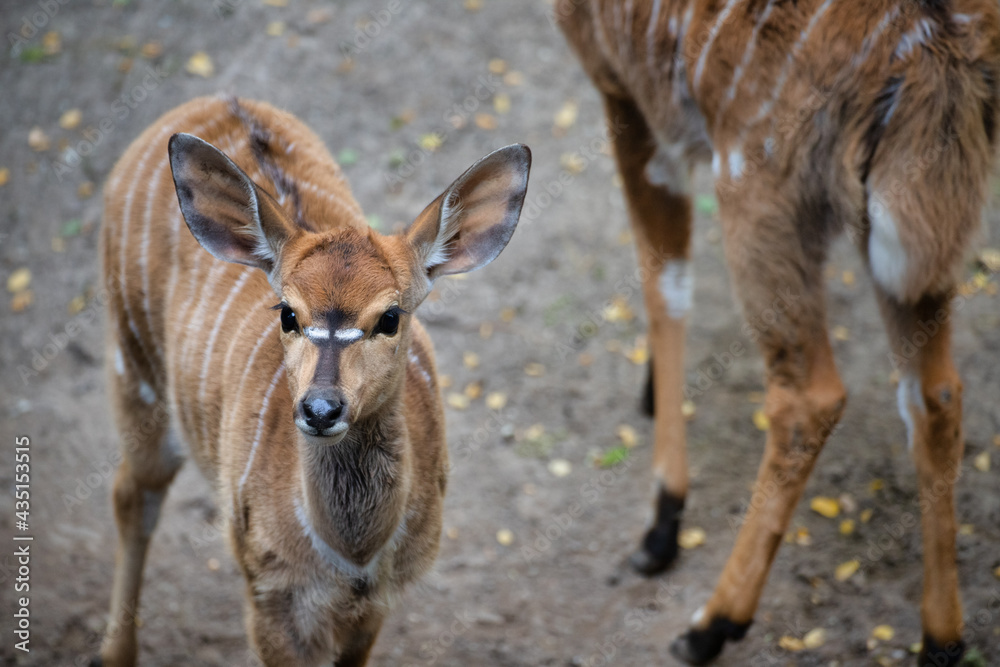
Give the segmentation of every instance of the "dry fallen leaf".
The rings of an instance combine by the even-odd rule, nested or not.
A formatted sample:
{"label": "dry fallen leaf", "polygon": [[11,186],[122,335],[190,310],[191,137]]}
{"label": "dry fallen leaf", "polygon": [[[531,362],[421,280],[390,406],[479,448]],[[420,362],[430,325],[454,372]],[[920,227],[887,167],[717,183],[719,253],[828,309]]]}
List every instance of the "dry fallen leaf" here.
{"label": "dry fallen leaf", "polygon": [[284,33],[285,29],[285,23],[282,21],[273,21],[267,24],[266,31],[267,35],[274,37],[280,36]]}
{"label": "dry fallen leaf", "polygon": [[586,168],[586,160],[578,153],[573,153],[565,153],[560,156],[560,165],[564,170],[570,174],[579,174]]}
{"label": "dry fallen leaf", "polygon": [[509,96],[504,93],[499,93],[495,95],[493,102],[494,110],[497,114],[503,115],[509,113],[511,106],[511,101]]}
{"label": "dry fallen leaf", "polygon": [[159,57],[163,52],[163,47],[162,42],[156,41],[152,41],[144,43],[140,51],[142,56],[148,59],[153,59]]}
{"label": "dry fallen leaf", "polygon": [[695,416],[696,412],[696,406],[693,401],[689,400],[683,400],[681,406],[681,413],[684,418],[690,420]]}
{"label": "dry fallen leaf", "polygon": [[847,536],[853,534],[855,527],[855,521],[852,519],[845,519],[841,521],[839,529],[840,534]]}
{"label": "dry fallen leaf", "polygon": [[811,535],[805,526],[797,528],[794,537],[794,542],[800,546],[810,546],[812,543]]}
{"label": "dry fallen leaf", "polygon": [[61,116],[59,120],[59,125],[64,129],[73,129],[79,126],[82,119],[82,113],[79,109],[76,108],[65,111]]}
{"label": "dry fallen leaf", "polygon": [[506,62],[502,59],[497,58],[495,59],[491,59],[488,64],[488,69],[491,73],[499,75],[503,74],[507,71],[507,66]]}
{"label": "dry fallen leaf", "polygon": [[86,199],[92,196],[94,191],[94,184],[88,180],[84,182],[80,183],[77,189],[77,196],[81,199]]}
{"label": "dry fallen leaf", "polygon": [[841,582],[845,581],[855,574],[860,568],[860,563],[856,560],[850,560],[838,565],[835,571],[835,576],[836,580]]}
{"label": "dry fallen leaf", "polygon": [[501,410],[507,404],[507,397],[505,393],[499,392],[492,392],[487,395],[485,402],[487,407],[492,410]]}
{"label": "dry fallen leaf", "polygon": [[29,131],[28,138],[28,145],[34,150],[40,152],[47,151],[50,147],[51,143],[49,138],[41,127],[35,126]]}
{"label": "dry fallen leaf", "polygon": [[564,459],[557,459],[550,460],[548,467],[549,472],[556,477],[560,478],[568,476],[572,470],[572,466],[570,462]]}
{"label": "dry fallen leaf", "polygon": [[803,644],[806,649],[815,649],[824,645],[826,640],[826,631],[822,628],[815,628],[807,633],[803,638]]}
{"label": "dry fallen leaf", "polygon": [[827,518],[834,518],[840,514],[840,505],[837,499],[828,497],[818,496],[811,499],[809,508]]}
{"label": "dry fallen leaf", "polygon": [[758,430],[766,432],[769,428],[770,424],[769,419],[762,408],[759,408],[753,412],[753,422]]}
{"label": "dry fallen leaf", "polygon": [[485,340],[489,339],[493,334],[494,331],[493,324],[489,322],[483,322],[480,324],[479,331],[480,337]]}
{"label": "dry fallen leaf", "polygon": [[209,558],[206,563],[209,570],[213,571],[217,571],[220,569],[221,565],[220,561],[215,558]]}
{"label": "dry fallen leaf", "polygon": [[463,7],[468,11],[473,12],[478,11],[482,8],[483,4],[483,0],[464,0]]}
{"label": "dry fallen leaf", "polygon": [[984,451],[975,457],[974,462],[974,467],[981,472],[989,472],[991,465],[991,460],[989,451]]}
{"label": "dry fallen leaf", "polygon": [[1000,579],[1000,566],[998,566],[998,567],[994,569],[994,574],[997,579]]}
{"label": "dry fallen leaf", "polygon": [[482,383],[478,381],[467,384],[463,391],[464,395],[468,397],[471,400],[477,400],[482,394]]}
{"label": "dry fallen leaf", "polygon": [[186,65],[186,71],[194,75],[206,78],[211,77],[214,73],[214,65],[209,55],[202,50],[193,54],[189,59]]}
{"label": "dry fallen leaf", "polygon": [[635,430],[632,426],[623,424],[618,427],[617,434],[623,445],[627,448],[631,448],[635,447],[638,441],[638,436]]}
{"label": "dry fallen leaf", "polygon": [[317,8],[309,11],[306,16],[307,22],[313,25],[322,24],[331,21],[334,15],[332,9],[326,8]]}
{"label": "dry fallen leaf", "polygon": [[463,353],[463,363],[468,369],[473,369],[477,368],[480,364],[479,358],[477,354],[471,351],[467,351]]}
{"label": "dry fallen leaf", "polygon": [[443,374],[438,377],[438,382],[441,388],[448,388],[452,386],[452,379],[450,375],[446,374]]}
{"label": "dry fallen leaf", "polygon": [[526,365],[524,371],[528,376],[535,377],[539,377],[545,374],[545,367],[542,363],[532,362]]}
{"label": "dry fallen leaf", "polygon": [[649,351],[645,339],[637,341],[636,345],[625,352],[625,356],[633,363],[637,365],[645,365],[649,360]]}
{"label": "dry fallen leaf", "polygon": [[565,130],[573,126],[577,120],[578,112],[578,107],[575,101],[566,101],[556,114],[554,120],[555,127]]}
{"label": "dry fallen leaf", "polygon": [[511,545],[514,541],[514,536],[513,532],[508,529],[500,529],[496,534],[497,542],[503,546],[507,546]]}
{"label": "dry fallen leaf", "polygon": [[449,539],[454,540],[459,537],[459,531],[456,527],[452,526],[447,528],[446,535]]}
{"label": "dry fallen leaf", "polygon": [[503,322],[507,323],[512,322],[516,315],[516,309],[509,307],[504,307],[500,312],[500,318]]}
{"label": "dry fallen leaf", "polygon": [[628,303],[627,298],[620,294],[613,297],[610,304],[604,308],[603,313],[604,318],[609,322],[630,321],[634,318],[634,313]]}
{"label": "dry fallen leaf", "polygon": [[888,625],[879,625],[874,628],[871,635],[873,638],[882,641],[891,641],[894,637],[895,633],[893,628]]}
{"label": "dry fallen leaf", "polygon": [[80,294],[72,298],[67,307],[68,313],[71,315],[75,315],[82,311],[86,304],[86,300],[84,295]]}
{"label": "dry fallen leaf", "polygon": [[861,511],[860,515],[860,519],[862,523],[867,523],[870,521],[873,514],[873,510],[869,508]]}
{"label": "dry fallen leaf", "polygon": [[791,652],[797,652],[803,650],[805,646],[803,641],[797,638],[789,636],[782,636],[779,640],[778,644],[781,649]]}
{"label": "dry fallen leaf", "polygon": [[515,87],[522,85],[524,81],[524,76],[521,72],[511,71],[504,75],[503,79],[504,85]]}
{"label": "dry fallen leaf", "polygon": [[845,341],[850,340],[850,332],[848,328],[839,324],[838,326],[833,327],[832,335],[835,340],[841,341]]}
{"label": "dry fallen leaf", "polygon": [[24,310],[33,303],[33,292],[30,290],[23,290],[13,296],[10,307],[13,312],[20,312]]}
{"label": "dry fallen leaf", "polygon": [[707,538],[706,532],[701,528],[693,527],[691,528],[682,529],[678,537],[678,543],[681,548],[689,550],[696,548],[704,544]]}
{"label": "dry fallen leaf", "polygon": [[881,478],[876,478],[871,481],[869,485],[869,489],[873,494],[883,489],[884,487],[884,482]]}
{"label": "dry fallen leaf", "polygon": [[12,293],[16,293],[28,288],[31,280],[31,270],[25,267],[16,270],[8,277],[7,284],[7,290]]}
{"label": "dry fallen leaf", "polygon": [[421,136],[418,141],[421,148],[430,152],[434,152],[443,145],[443,137],[437,133],[426,133]]}
{"label": "dry fallen leaf", "polygon": [[791,653],[795,653],[805,648],[805,644],[803,644],[801,639],[799,639],[786,635],[778,640],[778,646]]}
{"label": "dry fallen leaf", "polygon": [[488,113],[481,112],[475,114],[474,121],[477,127],[484,130],[495,130],[498,124],[496,117]]}
{"label": "dry fallen leaf", "polygon": [[970,536],[975,534],[975,526],[972,524],[962,524],[959,526],[958,533],[959,535]]}
{"label": "dry fallen leaf", "polygon": [[9,179],[10,172],[9,168],[5,167],[0,168],[0,187],[5,186]]}
{"label": "dry fallen leaf", "polygon": [[51,239],[51,247],[54,252],[58,253],[62,253],[66,251],[66,243],[64,238],[56,236]]}
{"label": "dry fallen leaf", "polygon": [[288,0],[263,0],[263,4],[267,6],[276,7],[284,7],[288,5]]}
{"label": "dry fallen leaf", "polygon": [[849,286],[853,286],[855,283],[855,274],[850,270],[844,270],[841,277],[844,285]]}
{"label": "dry fallen leaf", "polygon": [[49,31],[43,36],[42,43],[42,47],[45,55],[56,55],[61,49],[61,37],[59,33],[55,31]]}
{"label": "dry fallen leaf", "polygon": [[449,406],[458,410],[464,410],[468,408],[470,403],[469,398],[463,394],[455,393],[449,393],[447,397],[447,402]]}

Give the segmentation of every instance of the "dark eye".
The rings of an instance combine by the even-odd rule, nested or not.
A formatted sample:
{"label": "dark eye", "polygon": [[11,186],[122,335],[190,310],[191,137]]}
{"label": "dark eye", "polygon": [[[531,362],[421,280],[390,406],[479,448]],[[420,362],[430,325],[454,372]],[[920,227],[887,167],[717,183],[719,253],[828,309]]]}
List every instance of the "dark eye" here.
{"label": "dark eye", "polygon": [[283,332],[287,333],[300,330],[295,313],[289,306],[282,306],[280,319]]}
{"label": "dark eye", "polygon": [[397,333],[399,324],[399,311],[394,307],[383,314],[375,328],[374,333],[378,334],[380,333],[391,337]]}

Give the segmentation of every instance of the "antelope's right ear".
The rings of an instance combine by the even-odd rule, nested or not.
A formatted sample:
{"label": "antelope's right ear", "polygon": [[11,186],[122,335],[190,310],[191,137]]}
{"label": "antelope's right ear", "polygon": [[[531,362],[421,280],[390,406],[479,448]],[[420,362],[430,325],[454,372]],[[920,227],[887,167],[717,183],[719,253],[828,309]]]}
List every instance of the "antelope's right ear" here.
{"label": "antelope's right ear", "polygon": [[168,147],[171,169],[181,211],[188,227],[201,246],[218,259],[257,267],[271,275],[283,245],[300,231],[270,195],[252,181],[233,161],[217,148],[193,135],[181,133],[171,136]]}

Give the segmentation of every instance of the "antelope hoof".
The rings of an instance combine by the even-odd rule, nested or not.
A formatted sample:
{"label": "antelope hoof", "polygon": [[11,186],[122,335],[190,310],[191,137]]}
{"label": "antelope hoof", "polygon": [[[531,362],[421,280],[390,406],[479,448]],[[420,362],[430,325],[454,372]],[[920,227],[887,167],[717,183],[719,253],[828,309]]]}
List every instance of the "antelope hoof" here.
{"label": "antelope hoof", "polygon": [[681,514],[684,506],[684,499],[675,497],[661,487],[657,499],[655,523],[646,534],[639,549],[630,558],[630,564],[635,571],[644,576],[653,576],[661,573],[670,567],[678,556],[678,538]]}
{"label": "antelope hoof", "polygon": [[673,530],[673,535],[665,537],[659,534],[660,528],[654,528],[649,531],[644,539],[642,545],[629,557],[629,564],[638,574],[648,577],[656,576],[667,570],[675,562],[678,552],[678,548],[676,538],[679,522],[678,520]]}
{"label": "antelope hoof", "polygon": [[922,646],[917,663],[918,667],[956,667],[961,661],[965,651],[965,643],[961,640],[942,644],[924,634]]}
{"label": "antelope hoof", "polygon": [[726,641],[730,640],[737,641],[744,637],[751,623],[737,624],[725,619],[715,618],[706,629],[691,629],[671,643],[670,652],[675,658],[689,665],[697,666],[710,664],[721,652]]}

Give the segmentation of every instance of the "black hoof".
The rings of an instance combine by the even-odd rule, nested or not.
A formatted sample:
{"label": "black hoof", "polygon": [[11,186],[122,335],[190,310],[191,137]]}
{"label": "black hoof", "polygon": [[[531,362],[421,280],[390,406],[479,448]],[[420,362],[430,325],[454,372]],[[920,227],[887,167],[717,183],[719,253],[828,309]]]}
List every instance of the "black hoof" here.
{"label": "black hoof", "polygon": [[923,639],[922,649],[918,657],[918,667],[956,667],[961,661],[965,651],[965,642],[960,640],[953,642],[940,643],[925,635]]}
{"label": "black hoof", "polygon": [[646,416],[651,417],[655,417],[655,407],[654,380],[652,359],[650,359],[647,366],[647,380],[640,404],[640,411]]}
{"label": "black hoof", "polygon": [[737,624],[725,619],[714,619],[707,628],[700,630],[693,629],[677,638],[670,646],[671,655],[683,662],[690,665],[706,665],[712,662],[721,652],[726,641],[730,640],[737,641],[744,637],[751,623]]}
{"label": "black hoof", "polygon": [[678,554],[678,546],[677,542],[680,523],[680,516],[684,506],[684,499],[674,497],[661,488],[658,495],[655,522],[646,534],[639,549],[629,559],[631,567],[638,573],[644,576],[653,576],[661,573],[668,569],[676,559]]}
{"label": "black hoof", "polygon": [[89,667],[103,667],[103,661],[100,655],[96,655],[91,658],[89,663]]}

